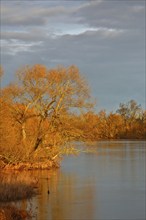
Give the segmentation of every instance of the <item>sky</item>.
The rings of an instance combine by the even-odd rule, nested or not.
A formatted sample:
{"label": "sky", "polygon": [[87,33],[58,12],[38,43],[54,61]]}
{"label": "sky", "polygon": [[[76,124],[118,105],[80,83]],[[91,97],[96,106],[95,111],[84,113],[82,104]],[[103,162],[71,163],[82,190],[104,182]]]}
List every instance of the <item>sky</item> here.
{"label": "sky", "polygon": [[87,80],[91,89],[91,94],[96,100],[96,110],[99,111],[105,109],[108,111],[114,111],[118,108],[120,103],[125,103],[133,99],[145,109],[145,86],[146,88],[145,66],[145,0],[72,0],[51,0],[45,0],[41,1],[35,0],[1,0],[1,22],[0,26],[1,30],[0,47],[1,45],[1,61],[5,74],[2,81],[2,87],[8,84],[13,80],[15,72],[21,67],[28,65],[33,65],[37,63],[42,64],[50,68],[62,65],[66,67],[72,65],[76,65],[79,69],[81,73]]}

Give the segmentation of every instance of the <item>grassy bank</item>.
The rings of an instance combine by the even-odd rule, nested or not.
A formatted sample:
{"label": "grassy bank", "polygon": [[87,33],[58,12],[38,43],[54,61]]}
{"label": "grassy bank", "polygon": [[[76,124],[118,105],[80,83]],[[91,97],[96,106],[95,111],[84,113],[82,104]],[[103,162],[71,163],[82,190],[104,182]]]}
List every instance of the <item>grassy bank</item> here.
{"label": "grassy bank", "polygon": [[[32,178],[31,175],[23,175],[25,174],[19,172],[15,173],[14,173],[5,172],[0,174],[0,220],[15,220],[20,219],[18,220],[27,219],[31,219],[31,215],[25,210],[21,210],[17,208],[14,204],[14,202],[21,200],[30,198],[38,193],[37,190],[37,179]],[[13,205],[11,205],[11,202],[13,202]]]}

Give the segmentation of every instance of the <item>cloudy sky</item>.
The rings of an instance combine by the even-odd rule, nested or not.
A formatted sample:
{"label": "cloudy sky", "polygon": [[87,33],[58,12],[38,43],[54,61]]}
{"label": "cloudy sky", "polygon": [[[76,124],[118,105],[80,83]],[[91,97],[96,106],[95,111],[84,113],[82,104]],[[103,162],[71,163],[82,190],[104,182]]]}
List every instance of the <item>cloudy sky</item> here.
{"label": "cloudy sky", "polygon": [[64,1],[60,0],[46,0],[42,1],[34,0],[1,0],[1,63],[5,71],[5,75],[3,79],[2,85],[8,84],[13,78],[15,71],[19,68],[27,64],[33,64],[38,63],[46,65],[48,67],[55,67],[60,64],[67,66],[74,64],[78,66],[81,72],[87,79],[92,91],[92,95],[97,99],[97,110],[106,109],[109,111],[117,109],[120,103],[126,102],[132,99],[136,100],[140,104],[144,107],[145,99],[145,0],[72,0],[68,0]]}

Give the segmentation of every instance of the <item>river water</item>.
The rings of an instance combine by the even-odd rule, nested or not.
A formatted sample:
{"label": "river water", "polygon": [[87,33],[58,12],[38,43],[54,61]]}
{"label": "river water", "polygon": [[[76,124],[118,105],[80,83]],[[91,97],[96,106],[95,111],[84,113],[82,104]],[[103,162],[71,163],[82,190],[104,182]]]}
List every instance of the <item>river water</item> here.
{"label": "river water", "polygon": [[[146,142],[142,141],[101,141],[96,144],[97,153],[85,153],[78,156],[73,156],[65,157],[63,161],[60,169],[53,171],[45,171],[33,172],[39,178],[40,186],[40,194],[30,201],[32,210],[35,215],[34,219],[39,220],[144,220],[146,212],[145,207],[146,199],[145,195],[146,185],[145,162],[146,156]],[[49,188],[50,194],[47,193]]]}

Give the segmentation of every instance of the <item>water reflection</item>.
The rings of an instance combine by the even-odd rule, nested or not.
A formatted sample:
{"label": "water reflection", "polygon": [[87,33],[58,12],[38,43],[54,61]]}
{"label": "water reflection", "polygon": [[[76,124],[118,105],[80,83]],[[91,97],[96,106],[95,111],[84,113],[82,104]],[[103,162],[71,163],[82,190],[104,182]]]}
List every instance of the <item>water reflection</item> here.
{"label": "water reflection", "polygon": [[[97,145],[97,154],[83,154],[78,157],[65,158],[60,169],[56,171],[41,171],[33,172],[33,174],[39,178],[39,184],[40,194],[32,200],[33,209],[36,213],[35,220],[78,220],[82,219],[86,220],[123,219],[121,220],[133,219],[145,219],[145,164],[146,142],[123,142],[99,142]],[[48,189],[50,190],[50,194],[48,194]]]}
{"label": "water reflection", "polygon": [[[63,174],[60,170],[52,172],[48,174],[51,176],[47,180],[45,172],[42,172],[44,176],[43,175],[42,180],[40,183],[40,194],[41,195],[36,198],[38,206],[37,219],[40,220],[45,220],[49,219],[58,220],[71,219],[72,216],[74,220],[75,219],[93,219],[94,215],[95,203],[95,186],[93,186],[93,181],[92,184],[83,183],[82,185],[79,179],[76,175],[69,175]],[[50,190],[50,194],[47,193],[48,189]]]}

